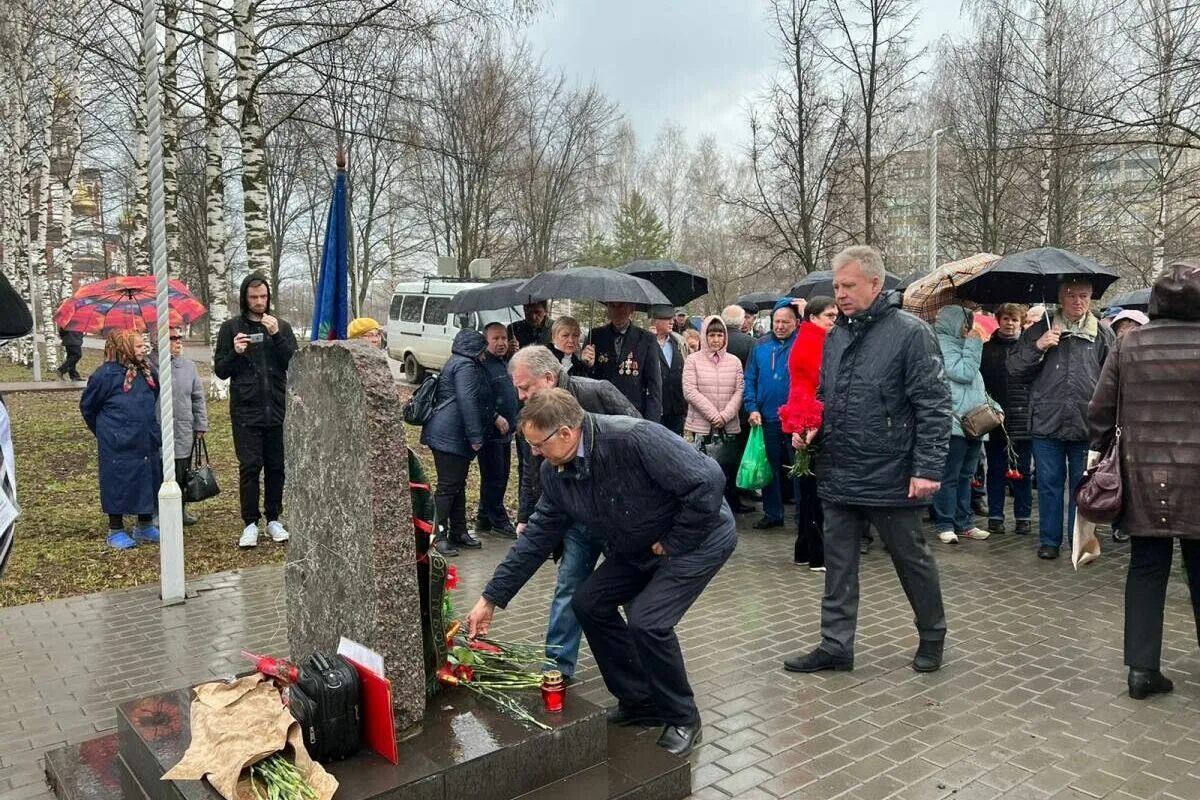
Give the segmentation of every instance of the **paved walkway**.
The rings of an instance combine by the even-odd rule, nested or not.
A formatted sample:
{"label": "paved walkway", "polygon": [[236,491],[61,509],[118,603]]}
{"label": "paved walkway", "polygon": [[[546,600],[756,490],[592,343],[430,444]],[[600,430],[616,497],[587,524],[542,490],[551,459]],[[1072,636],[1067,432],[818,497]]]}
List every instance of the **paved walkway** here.
{"label": "paved walkway", "polygon": [[[917,675],[908,665],[916,640],[910,613],[886,555],[878,550],[866,557],[855,672],[794,677],[779,670],[780,660],[816,643],[821,576],[790,565],[791,536],[745,532],[736,553],[685,620],[680,633],[706,726],[704,745],[693,755],[695,798],[974,800],[1086,800],[1197,800],[1200,796],[1200,661],[1185,586],[1171,585],[1164,661],[1177,686],[1175,694],[1138,703],[1126,697],[1121,659],[1122,596],[1127,546],[1111,546],[1103,559],[1076,575],[1066,561],[1037,561],[1032,538],[1011,536],[936,548],[949,615],[948,665],[937,675]],[[0,610],[0,797],[9,800],[49,797],[39,764],[43,750],[89,737],[114,725],[113,704],[152,691],[176,687],[245,668],[236,651],[285,652],[281,569],[266,567],[195,580],[199,596],[180,607],[160,608],[153,587]],[[498,619],[497,631],[510,638],[541,639],[554,572],[547,566]],[[458,557],[463,586],[455,599],[464,614],[506,547],[489,538],[483,551]],[[606,695],[590,658],[584,656],[583,683],[573,690],[604,703]]]}

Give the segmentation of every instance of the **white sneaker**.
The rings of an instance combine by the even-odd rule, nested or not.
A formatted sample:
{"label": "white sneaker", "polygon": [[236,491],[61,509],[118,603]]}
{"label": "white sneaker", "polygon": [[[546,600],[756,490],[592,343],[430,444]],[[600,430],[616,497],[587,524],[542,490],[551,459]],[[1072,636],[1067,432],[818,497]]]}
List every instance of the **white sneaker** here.
{"label": "white sneaker", "polygon": [[245,527],[238,544],[239,547],[245,549],[256,547],[258,542],[259,531],[257,523],[250,523]]}
{"label": "white sneaker", "polygon": [[947,544],[955,544],[959,542],[958,537],[953,530],[945,530],[937,533],[937,536],[940,541]]}
{"label": "white sneaker", "polygon": [[973,527],[962,534],[964,538],[975,540],[986,540],[991,534],[991,532],[977,527]]}
{"label": "white sneaker", "polygon": [[278,543],[288,541],[290,534],[278,520],[268,522],[267,527],[267,533],[273,541]]}

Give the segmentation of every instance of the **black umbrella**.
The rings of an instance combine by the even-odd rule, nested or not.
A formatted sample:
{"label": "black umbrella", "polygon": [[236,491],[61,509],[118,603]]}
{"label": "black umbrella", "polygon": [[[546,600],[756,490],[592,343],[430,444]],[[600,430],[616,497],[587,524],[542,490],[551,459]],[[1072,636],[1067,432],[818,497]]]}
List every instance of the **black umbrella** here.
{"label": "black umbrella", "polygon": [[1150,298],[1151,288],[1143,288],[1120,294],[1106,304],[1109,307],[1117,307],[1127,310],[1138,310],[1143,312],[1147,312]]}
{"label": "black umbrella", "polygon": [[467,313],[475,311],[495,310],[519,306],[531,301],[528,295],[520,291],[528,279],[522,278],[515,278],[491,282],[483,286],[461,290],[451,300],[450,313]]}
{"label": "black umbrella", "polygon": [[31,332],[33,323],[30,309],[5,276],[0,273],[0,341],[22,337]]}
{"label": "black umbrella", "polygon": [[[808,274],[790,289],[788,293],[790,297],[807,299],[818,296],[834,297],[833,276],[833,271],[817,271]],[[900,277],[889,272],[885,274],[884,289],[889,290],[895,289],[901,281]]]}
{"label": "black umbrella", "polygon": [[1057,248],[1045,247],[1025,251],[1006,256],[964,282],[957,290],[957,296],[986,304],[1010,302],[1029,303],[1057,303],[1059,283],[1070,278],[1086,280],[1092,284],[1094,297],[1099,297],[1119,277],[1114,271],[1078,254]]}
{"label": "black umbrella", "polygon": [[752,308],[755,313],[765,310],[773,309],[775,305],[781,297],[778,293],[761,291],[745,294],[735,299],[734,304],[742,307],[748,311]]}
{"label": "black umbrella", "polygon": [[518,293],[522,303],[543,299],[558,299],[589,300],[601,302],[627,302],[642,307],[671,304],[662,291],[645,279],[606,268],[585,266],[568,268],[540,273],[528,280]]}
{"label": "black umbrella", "polygon": [[676,262],[664,260],[638,260],[619,267],[619,271],[646,279],[662,291],[672,305],[681,306],[708,293],[708,279],[692,267]]}

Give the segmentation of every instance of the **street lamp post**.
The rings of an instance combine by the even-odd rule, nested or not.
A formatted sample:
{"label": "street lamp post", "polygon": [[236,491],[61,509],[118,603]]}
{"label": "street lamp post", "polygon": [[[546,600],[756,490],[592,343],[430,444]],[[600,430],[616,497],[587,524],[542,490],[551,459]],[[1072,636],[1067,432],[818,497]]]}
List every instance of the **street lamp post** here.
{"label": "street lamp post", "polygon": [[148,248],[156,282],[157,332],[159,360],[159,408],[163,480],[159,493],[160,565],[160,595],[164,604],[182,603],[186,596],[183,544],[181,489],[175,480],[174,452],[173,387],[169,334],[168,272],[167,267],[163,162],[163,136],[162,103],[160,93],[157,17],[160,0],[142,0],[142,53],[145,66],[144,83],[147,105],[149,215],[147,234]]}
{"label": "street lamp post", "polygon": [[937,268],[937,221],[938,199],[938,139],[952,128],[947,127],[938,129],[933,132],[930,150],[929,177],[930,184],[929,189],[929,270],[932,271]]}

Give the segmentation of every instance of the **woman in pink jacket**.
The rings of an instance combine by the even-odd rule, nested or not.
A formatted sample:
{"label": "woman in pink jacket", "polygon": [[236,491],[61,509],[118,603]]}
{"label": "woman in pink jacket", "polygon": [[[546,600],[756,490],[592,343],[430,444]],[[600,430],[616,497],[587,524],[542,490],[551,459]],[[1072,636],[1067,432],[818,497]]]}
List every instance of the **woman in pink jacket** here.
{"label": "woman in pink jacket", "polygon": [[[684,430],[697,438],[724,433],[734,440],[740,431],[738,414],[743,399],[744,383],[743,369],[740,360],[727,352],[727,329],[721,317],[714,315],[706,318],[702,328],[704,339],[701,350],[688,356],[684,363],[682,380],[684,397],[688,404]],[[726,476],[726,498],[734,508],[737,504],[736,485],[737,459],[731,459],[732,463],[722,463]]]}

